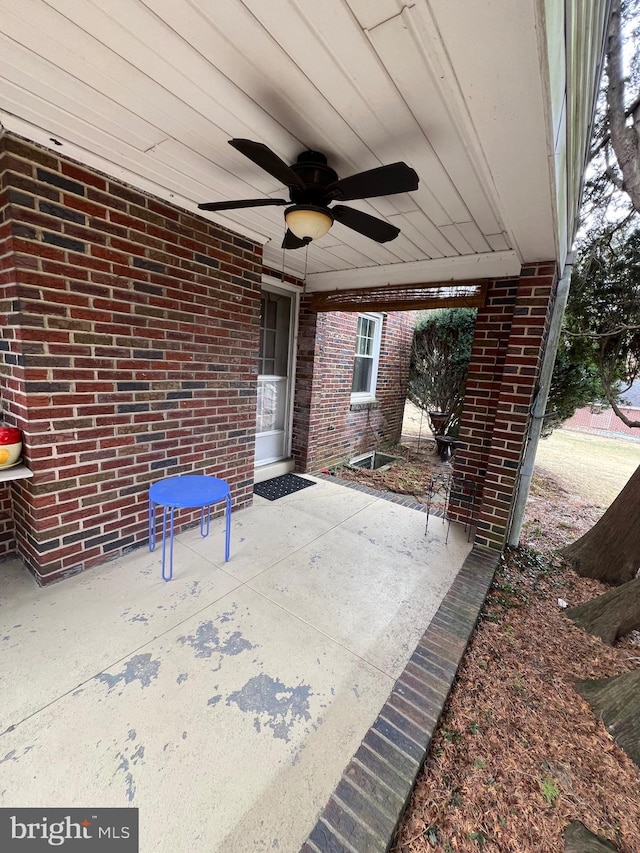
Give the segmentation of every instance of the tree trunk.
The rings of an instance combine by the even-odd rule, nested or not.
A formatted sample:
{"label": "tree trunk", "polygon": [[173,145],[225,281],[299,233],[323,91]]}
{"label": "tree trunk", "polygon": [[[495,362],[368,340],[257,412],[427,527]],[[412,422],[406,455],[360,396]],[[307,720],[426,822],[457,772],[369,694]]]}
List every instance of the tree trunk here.
{"label": "tree trunk", "polygon": [[628,118],[625,108],[625,75],[623,59],[623,45],[621,0],[612,0],[607,49],[607,72],[609,84],[607,88],[608,117],[611,136],[611,141],[622,176],[622,190],[627,193],[636,211],[640,211],[640,142],[635,112]]}
{"label": "tree trunk", "polygon": [[591,707],[597,716],[601,718],[610,734],[633,761],[640,767],[640,669],[612,678],[595,680],[579,681],[575,683],[575,689]]}
{"label": "tree trunk", "polygon": [[611,853],[611,851],[618,851],[618,848],[611,842],[598,835],[592,833],[580,820],[575,820],[565,828],[564,833],[565,844],[564,853]]}
{"label": "tree trunk", "polygon": [[636,578],[585,603],[566,611],[566,615],[576,623],[590,633],[601,638],[604,642],[611,645],[619,638],[640,627],[640,578]]}
{"label": "tree trunk", "polygon": [[626,583],[635,577],[640,565],[640,465],[615,500],[596,524],[578,540],[560,551],[580,576],[593,578],[615,585]]}

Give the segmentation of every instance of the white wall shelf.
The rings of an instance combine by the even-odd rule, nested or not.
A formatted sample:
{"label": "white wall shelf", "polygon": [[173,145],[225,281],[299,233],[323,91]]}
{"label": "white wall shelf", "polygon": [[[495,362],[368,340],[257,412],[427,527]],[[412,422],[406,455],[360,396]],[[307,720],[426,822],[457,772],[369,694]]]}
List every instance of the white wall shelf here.
{"label": "white wall shelf", "polygon": [[23,464],[5,469],[0,469],[0,483],[20,479],[33,477],[33,472]]}

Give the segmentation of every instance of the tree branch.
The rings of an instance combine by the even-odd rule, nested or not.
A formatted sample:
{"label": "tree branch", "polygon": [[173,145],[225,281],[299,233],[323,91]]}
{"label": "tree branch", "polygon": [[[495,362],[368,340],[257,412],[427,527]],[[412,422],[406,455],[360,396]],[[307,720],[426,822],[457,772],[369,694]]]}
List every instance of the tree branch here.
{"label": "tree branch", "polygon": [[608,338],[614,337],[624,332],[640,330],[640,324],[634,325],[622,325],[606,332],[599,333],[581,332],[574,332],[567,329],[562,330],[565,334],[571,337],[581,338],[585,338],[593,340],[602,340]]}

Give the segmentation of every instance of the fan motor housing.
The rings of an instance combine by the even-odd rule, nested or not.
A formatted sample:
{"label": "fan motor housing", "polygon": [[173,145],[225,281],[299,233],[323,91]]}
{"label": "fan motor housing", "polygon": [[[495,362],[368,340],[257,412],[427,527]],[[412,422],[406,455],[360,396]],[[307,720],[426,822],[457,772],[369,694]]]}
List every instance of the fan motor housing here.
{"label": "fan motor housing", "polygon": [[291,201],[295,204],[316,204],[324,206],[331,200],[326,194],[325,189],[328,185],[338,180],[338,175],[327,163],[327,158],[320,152],[308,150],[298,155],[296,163],[290,167],[302,180],[305,184],[305,189],[300,189],[296,187],[290,187],[290,193]]}

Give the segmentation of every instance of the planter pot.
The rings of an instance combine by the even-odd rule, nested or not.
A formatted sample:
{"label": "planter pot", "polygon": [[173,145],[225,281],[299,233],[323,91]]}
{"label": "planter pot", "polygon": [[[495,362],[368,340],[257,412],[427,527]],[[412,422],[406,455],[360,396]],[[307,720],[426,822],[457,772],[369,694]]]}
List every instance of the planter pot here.
{"label": "planter pot", "polygon": [[22,432],[18,429],[14,427],[4,426],[0,426],[0,470],[11,467],[17,463],[20,459],[22,448]]}
{"label": "planter pot", "polygon": [[428,414],[432,424],[434,431],[435,435],[441,434],[443,428],[448,418],[447,414],[441,412],[435,411],[429,411]]}

